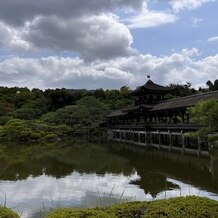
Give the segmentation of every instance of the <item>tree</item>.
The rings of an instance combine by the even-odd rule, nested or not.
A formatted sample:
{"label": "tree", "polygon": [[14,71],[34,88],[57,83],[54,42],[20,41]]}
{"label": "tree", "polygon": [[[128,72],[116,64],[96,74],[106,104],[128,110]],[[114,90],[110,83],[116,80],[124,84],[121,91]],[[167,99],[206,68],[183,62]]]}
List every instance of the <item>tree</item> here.
{"label": "tree", "polygon": [[214,91],[218,90],[218,79],[214,80],[214,83],[212,83],[209,79],[206,83],[207,87],[208,85],[209,91]]}
{"label": "tree", "polygon": [[218,103],[217,101],[213,99],[209,99],[209,100],[199,102],[196,106],[189,108],[188,111],[191,117],[191,122],[195,123],[206,126],[200,129],[196,132],[197,135],[203,137],[208,136],[208,134],[213,133],[218,131]]}
{"label": "tree", "polygon": [[105,118],[105,116],[109,113],[109,109],[107,104],[103,103],[98,99],[92,96],[86,96],[77,102],[77,105],[72,105],[66,106],[57,110],[56,112],[51,113],[51,112],[45,115],[43,115],[41,119],[46,123],[59,125],[64,124],[68,126],[72,127],[74,133],[82,133],[85,131],[90,131],[94,133],[98,130],[99,124],[103,122]]}
{"label": "tree", "polygon": [[101,87],[100,89],[96,89],[94,92],[94,97],[98,98],[99,99],[104,100],[106,97],[106,95],[103,89]]}
{"label": "tree", "polygon": [[186,83],[185,85],[175,84],[170,84],[170,87],[174,89],[172,93],[173,96],[180,97],[188,96],[196,93],[198,91],[193,88],[191,88],[191,83],[187,82]]}
{"label": "tree", "polygon": [[26,122],[26,121],[18,119],[12,119],[8,121],[3,127],[5,135],[3,136],[9,140],[26,140],[32,132],[31,128],[29,128]]}
{"label": "tree", "polygon": [[120,94],[123,96],[127,96],[129,94],[130,90],[131,89],[127,86],[122,86],[120,89]]}

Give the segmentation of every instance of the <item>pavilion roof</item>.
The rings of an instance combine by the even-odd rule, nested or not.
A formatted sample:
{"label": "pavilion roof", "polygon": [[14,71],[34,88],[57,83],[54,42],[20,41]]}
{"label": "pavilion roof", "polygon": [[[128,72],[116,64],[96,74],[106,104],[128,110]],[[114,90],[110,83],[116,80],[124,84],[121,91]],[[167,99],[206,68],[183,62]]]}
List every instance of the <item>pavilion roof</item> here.
{"label": "pavilion roof", "polygon": [[133,106],[122,109],[122,111],[127,112],[131,112],[136,111],[142,109],[149,110],[155,105],[145,104],[139,104],[141,105]]}
{"label": "pavilion roof", "polygon": [[173,99],[164,101],[154,106],[150,111],[158,111],[163,110],[176,108],[180,108],[192,106],[196,105],[197,103],[201,101],[210,99],[214,99],[218,101],[218,91],[212,91],[214,92],[209,92],[183,97]]}
{"label": "pavilion roof", "polygon": [[167,93],[173,90],[174,89],[170,87],[166,87],[155,83],[149,79],[144,85],[140,86],[139,86],[129,94],[134,95],[136,95],[143,91],[144,90],[156,92]]}
{"label": "pavilion roof", "polygon": [[121,110],[116,110],[118,111],[115,111],[108,115],[106,118],[114,117],[118,117],[127,115],[128,113]]}

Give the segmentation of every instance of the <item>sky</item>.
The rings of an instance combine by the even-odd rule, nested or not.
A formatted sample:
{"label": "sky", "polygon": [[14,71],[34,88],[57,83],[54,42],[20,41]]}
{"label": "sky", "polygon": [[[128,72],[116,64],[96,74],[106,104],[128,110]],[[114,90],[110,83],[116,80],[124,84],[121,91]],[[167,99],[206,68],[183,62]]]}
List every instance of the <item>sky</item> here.
{"label": "sky", "polygon": [[0,3],[0,86],[38,88],[42,89],[51,88],[63,88],[77,89],[81,88],[92,89],[102,88],[107,89],[117,89],[125,85],[132,89],[147,82],[147,75],[151,75],[151,80],[162,85],[173,83],[185,84],[189,81],[194,88],[205,87],[205,83],[209,80],[213,81],[218,78],[218,4],[217,0],[80,0],[10,0],[2,1]]}

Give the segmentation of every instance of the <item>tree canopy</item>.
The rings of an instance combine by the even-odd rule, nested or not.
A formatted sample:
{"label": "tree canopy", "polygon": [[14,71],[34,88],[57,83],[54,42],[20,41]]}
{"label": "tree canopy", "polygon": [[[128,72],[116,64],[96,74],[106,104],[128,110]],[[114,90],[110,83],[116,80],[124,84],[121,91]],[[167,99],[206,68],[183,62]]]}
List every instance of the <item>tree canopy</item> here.
{"label": "tree canopy", "polygon": [[191,117],[191,121],[194,123],[200,124],[204,126],[195,133],[196,134],[201,137],[207,137],[209,134],[209,140],[214,141],[218,141],[218,103],[217,101],[213,99],[209,99],[209,100],[199,102],[196,106],[189,108],[188,111],[189,112]]}

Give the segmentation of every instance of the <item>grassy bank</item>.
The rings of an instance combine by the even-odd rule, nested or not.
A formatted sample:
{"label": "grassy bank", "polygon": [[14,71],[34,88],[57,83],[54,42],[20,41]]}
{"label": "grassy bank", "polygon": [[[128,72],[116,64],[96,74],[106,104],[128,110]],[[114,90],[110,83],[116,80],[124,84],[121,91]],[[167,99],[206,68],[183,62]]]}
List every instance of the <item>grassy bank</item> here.
{"label": "grassy bank", "polygon": [[197,217],[200,218],[213,218],[218,217],[218,202],[205,198],[191,196],[187,197],[181,197],[173,198],[166,200],[159,200],[148,202],[134,202],[126,203],[105,208],[83,209],[74,209],[64,208],[58,209],[50,213],[47,218],[105,218],[155,218],[163,217],[174,218],[182,218],[186,217],[193,218]]}
{"label": "grassy bank", "polygon": [[12,210],[5,207],[1,207],[0,205],[0,218],[19,218],[19,216],[13,211]]}
{"label": "grassy bank", "polygon": [[[146,202],[131,202],[115,205],[110,207],[89,209],[82,209],[64,208],[56,209],[48,214],[46,218],[137,218],[182,218],[186,217],[191,218],[214,218],[218,217],[218,202],[207,198],[198,197],[192,196],[182,197],[173,198],[165,200],[158,200]],[[0,218],[15,218],[20,217],[10,210],[4,207],[0,207]]]}

